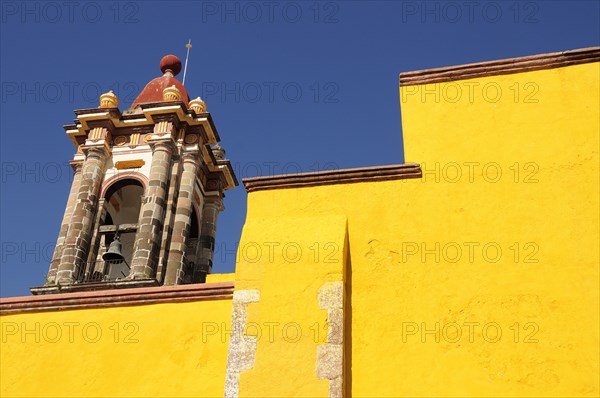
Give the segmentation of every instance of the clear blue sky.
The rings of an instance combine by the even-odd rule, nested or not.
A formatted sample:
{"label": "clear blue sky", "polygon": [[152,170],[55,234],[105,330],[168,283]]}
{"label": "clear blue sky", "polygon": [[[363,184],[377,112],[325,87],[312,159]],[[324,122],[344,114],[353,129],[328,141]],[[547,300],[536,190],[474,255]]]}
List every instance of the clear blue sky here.
{"label": "clear blue sky", "polygon": [[[176,2],[142,1],[39,2],[1,1],[0,51],[1,91],[0,131],[1,149],[1,240],[0,297],[29,294],[28,287],[43,285],[71,182],[68,162],[75,152],[62,127],[74,120],[73,109],[97,107],[98,94],[113,89],[121,98],[121,109],[126,109],[148,81],[161,74],[157,65],[164,54],[173,53],[184,59],[187,39],[193,40],[186,84],[190,97],[202,96],[206,101],[239,179],[253,176],[400,163],[404,161],[397,78],[400,72],[588,47],[600,45],[599,1],[397,1],[292,1],[224,2],[220,1]],[[245,218],[247,196],[242,186],[228,192],[218,227],[214,272],[233,272],[235,265],[235,250]]]}

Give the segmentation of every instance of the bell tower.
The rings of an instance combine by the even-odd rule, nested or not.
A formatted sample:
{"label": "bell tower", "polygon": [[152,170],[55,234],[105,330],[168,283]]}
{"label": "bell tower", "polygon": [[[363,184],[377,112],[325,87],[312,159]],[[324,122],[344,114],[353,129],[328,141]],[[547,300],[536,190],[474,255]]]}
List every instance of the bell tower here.
{"label": "bell tower", "polygon": [[175,77],[181,70],[181,61],[175,55],[166,55],[160,62],[161,76],[150,81],[134,101],[130,109],[120,112],[119,99],[112,91],[101,95],[99,108],[76,110],[75,123],[64,127],[77,152],[70,163],[75,172],[45,286],[31,288],[33,294],[132,287],[202,283],[211,271],[218,213],[224,210],[223,201],[225,191],[238,185],[233,169],[218,143],[220,139],[212,118],[201,98],[190,100],[185,87]]}

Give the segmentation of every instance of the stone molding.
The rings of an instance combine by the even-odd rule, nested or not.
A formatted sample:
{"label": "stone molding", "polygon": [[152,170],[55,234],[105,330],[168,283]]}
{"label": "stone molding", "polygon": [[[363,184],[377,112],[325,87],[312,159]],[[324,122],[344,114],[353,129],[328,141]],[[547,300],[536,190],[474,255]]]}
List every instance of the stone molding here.
{"label": "stone molding", "polygon": [[100,198],[104,198],[108,189],[114,184],[122,180],[129,179],[133,179],[141,183],[145,193],[147,191],[148,183],[148,179],[145,175],[140,172],[136,171],[121,171],[117,174],[103,181],[101,191]]}
{"label": "stone molding", "polygon": [[[157,303],[180,302],[198,301],[220,299],[229,299],[233,298],[234,282],[220,282],[216,283],[131,288],[125,288],[110,290],[102,290],[26,296],[0,299],[0,315],[6,315],[22,313],[54,311],[97,308],[153,304]],[[133,285],[136,281],[130,281]]]}
{"label": "stone molding", "polygon": [[368,167],[361,168],[333,170],[327,171],[282,175],[248,178],[242,180],[247,192],[251,192],[263,190],[310,187],[314,186],[368,182],[416,178],[422,178],[422,172],[419,164],[411,163],[406,164]]}
{"label": "stone molding", "polygon": [[[144,140],[145,136],[161,138],[171,137],[174,139],[183,132],[184,138],[179,142],[173,142],[174,146],[191,145],[184,142],[186,136],[195,136],[201,156],[212,176],[223,180],[224,189],[231,189],[238,185],[232,166],[228,160],[215,160],[209,145],[218,144],[220,139],[210,113],[197,114],[193,110],[187,109],[182,102],[159,102],[141,105],[141,113],[123,115],[117,108],[100,109],[96,108],[76,110],[77,119],[74,124],[64,125],[65,131],[77,149],[82,149],[81,145],[85,143],[92,130],[100,128],[108,131],[113,136],[131,136],[129,147],[141,146],[140,152],[149,151],[148,142]],[[112,147],[120,154],[137,152],[133,151],[123,151],[128,144],[120,146],[116,145]],[[105,143],[106,151],[110,152],[112,139]],[[77,155],[82,156],[82,152]]]}
{"label": "stone molding", "polygon": [[399,86],[405,86],[438,83],[482,77],[518,73],[546,69],[556,68],[600,61],[600,46],[581,49],[513,58],[467,64],[400,73],[399,78]]}

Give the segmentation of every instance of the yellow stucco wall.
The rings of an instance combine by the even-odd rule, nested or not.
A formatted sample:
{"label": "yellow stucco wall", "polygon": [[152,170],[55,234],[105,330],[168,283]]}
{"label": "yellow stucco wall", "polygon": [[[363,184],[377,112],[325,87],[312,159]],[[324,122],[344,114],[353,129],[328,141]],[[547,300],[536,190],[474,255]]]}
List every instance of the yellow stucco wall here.
{"label": "yellow stucco wall", "polygon": [[[599,62],[575,66],[400,89],[406,160],[423,163],[424,181],[409,184],[415,191],[405,192],[409,212],[398,215],[405,220],[401,240],[425,244],[428,250],[439,242],[442,255],[439,264],[431,263],[433,255],[427,255],[428,265],[423,267],[423,246],[396,272],[398,284],[411,292],[400,302],[402,318],[418,323],[420,340],[423,322],[429,329],[436,323],[495,322],[501,326],[502,339],[493,345],[478,336],[472,344],[465,341],[432,343],[430,335],[426,344],[409,337],[399,353],[397,372],[422,383],[401,384],[396,391],[412,395],[553,396],[598,396],[599,318],[599,187],[598,154],[600,131]],[[467,242],[477,242],[473,262],[468,259]],[[388,261],[392,249],[382,242],[378,251]],[[452,262],[456,256],[452,242],[462,246],[463,255],[459,262]],[[463,89],[458,101],[451,91],[458,86]],[[502,248],[501,258],[495,261],[494,247]],[[487,243],[489,253],[480,254]],[[414,251],[413,245],[405,245],[407,250]],[[358,393],[366,392],[366,388],[353,390]]]}
{"label": "yellow stucco wall", "polygon": [[[456,103],[437,101],[435,96],[405,95],[402,102],[404,138],[407,161],[423,163],[424,179],[339,185],[253,192],[249,196],[248,216],[241,243],[303,238],[303,242],[327,242],[319,234],[332,223],[328,217],[346,218],[349,253],[346,275],[346,338],[351,347],[346,350],[346,394],[357,397],[402,396],[598,396],[599,321],[599,169],[599,63],[477,79],[467,82],[472,87],[500,87],[503,93],[499,100],[489,91],[482,97],[463,95]],[[314,314],[315,281],[326,280],[319,265],[306,258],[299,264],[270,267],[239,261],[236,289],[242,288],[244,274],[257,276],[244,288],[255,288],[274,301],[249,305],[249,320],[284,319],[306,323]],[[306,366],[314,366],[314,343],[290,353],[290,347],[280,343],[268,344],[264,339],[258,342],[255,368],[241,375],[240,396],[275,395],[285,392],[293,396],[326,395]],[[300,390],[300,373],[313,389]],[[295,286],[300,270],[305,290]],[[521,90],[518,99],[510,89]]]}
{"label": "yellow stucco wall", "polygon": [[221,334],[217,340],[211,333],[223,323],[231,324],[231,299],[194,302],[158,304],[99,309],[75,310],[1,316],[0,321],[1,332],[0,361],[1,369],[0,396],[5,397],[111,397],[198,396],[217,397],[223,394],[229,335]]}
{"label": "yellow stucco wall", "polygon": [[206,283],[229,282],[233,282],[235,279],[235,273],[227,273],[223,274],[208,274],[206,277]]}
{"label": "yellow stucco wall", "polygon": [[346,261],[346,218],[341,212],[304,215],[309,212],[296,211],[295,206],[287,215],[282,202],[274,211],[268,211],[269,200],[290,200],[289,196],[279,197],[292,192],[279,192],[271,194],[251,194],[247,221],[244,227],[238,253],[236,276],[236,291],[257,290],[261,293],[259,301],[248,305],[245,333],[256,338],[256,358],[251,369],[240,374],[239,397],[315,397],[328,395],[328,380],[319,378],[316,371],[317,347],[326,343],[329,326],[326,310],[320,308],[318,299],[319,291],[326,284],[343,280],[344,265]]}

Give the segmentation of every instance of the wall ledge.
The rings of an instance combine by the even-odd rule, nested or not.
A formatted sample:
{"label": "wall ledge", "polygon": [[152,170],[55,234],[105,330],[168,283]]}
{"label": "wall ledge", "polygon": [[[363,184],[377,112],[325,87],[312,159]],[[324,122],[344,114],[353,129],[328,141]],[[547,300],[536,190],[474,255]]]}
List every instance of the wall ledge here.
{"label": "wall ledge", "polygon": [[[145,288],[149,287],[160,286],[159,282],[153,278],[147,278],[143,279],[131,279],[107,281],[103,281],[80,283],[66,284],[62,285],[52,284],[35,287],[30,288],[30,292],[34,295],[53,294],[68,293],[89,291],[117,289],[136,288]],[[119,227],[125,227],[129,224],[124,224]]]}
{"label": "wall ledge", "polygon": [[234,288],[234,282],[213,283],[167,286],[121,289],[52,294],[6,298],[0,299],[0,315],[7,315],[21,313],[55,311],[78,309],[101,308],[122,306],[143,305],[159,303],[184,302],[223,299],[232,299]]}
{"label": "wall ledge", "polygon": [[498,60],[429,69],[400,73],[399,80],[400,86],[405,86],[437,83],[491,76],[518,73],[537,70],[563,67],[567,66],[600,61],[600,47],[592,47],[560,52],[550,53]]}
{"label": "wall ledge", "polygon": [[367,167],[363,168],[345,169],[305,173],[257,177],[242,179],[247,192],[266,190],[309,187],[327,185],[382,181],[415,178],[421,178],[422,174],[420,164],[408,163],[407,164]]}

